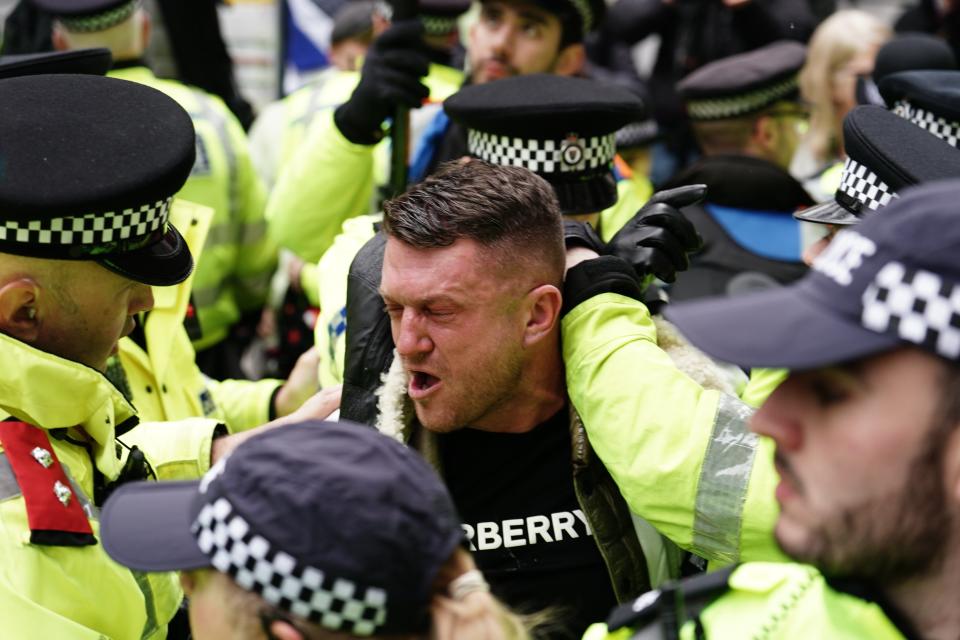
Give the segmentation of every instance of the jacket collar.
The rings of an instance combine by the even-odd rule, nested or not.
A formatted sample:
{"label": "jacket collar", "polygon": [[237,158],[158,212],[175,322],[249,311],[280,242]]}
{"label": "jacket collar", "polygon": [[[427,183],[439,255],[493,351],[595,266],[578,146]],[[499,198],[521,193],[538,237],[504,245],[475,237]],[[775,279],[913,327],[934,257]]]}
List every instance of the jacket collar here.
{"label": "jacket collar", "polygon": [[128,427],[137,421],[135,409],[102,373],[86,366],[39,350],[9,336],[0,334],[0,352],[4,365],[0,370],[0,409],[15,418],[47,430],[80,427],[90,439],[92,454],[96,465],[105,476],[113,481],[121,470],[114,443],[117,425]]}
{"label": "jacket collar", "polygon": [[[433,444],[426,435],[426,430],[418,428],[412,402],[407,394],[408,379],[396,350],[389,371],[383,377],[383,384],[377,392],[378,400],[378,417],[375,427],[382,433],[402,443],[408,442],[418,433],[416,447],[432,463]],[[706,389],[713,389],[732,395],[737,395],[737,386],[743,382],[719,366],[711,359],[686,341],[673,325],[659,316],[652,316],[657,330],[658,346],[668,354],[676,367]],[[575,432],[579,431],[580,417],[572,410],[571,417]]]}

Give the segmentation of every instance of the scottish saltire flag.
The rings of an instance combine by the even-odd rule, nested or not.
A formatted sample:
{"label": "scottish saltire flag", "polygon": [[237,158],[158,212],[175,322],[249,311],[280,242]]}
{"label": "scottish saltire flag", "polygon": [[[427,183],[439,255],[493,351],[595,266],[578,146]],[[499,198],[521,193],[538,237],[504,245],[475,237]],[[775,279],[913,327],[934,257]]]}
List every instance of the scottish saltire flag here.
{"label": "scottish saltire flag", "polygon": [[309,76],[329,65],[327,54],[329,49],[334,16],[336,12],[348,0],[283,0],[284,37],[282,42],[283,78],[282,88],[285,95],[302,85]]}

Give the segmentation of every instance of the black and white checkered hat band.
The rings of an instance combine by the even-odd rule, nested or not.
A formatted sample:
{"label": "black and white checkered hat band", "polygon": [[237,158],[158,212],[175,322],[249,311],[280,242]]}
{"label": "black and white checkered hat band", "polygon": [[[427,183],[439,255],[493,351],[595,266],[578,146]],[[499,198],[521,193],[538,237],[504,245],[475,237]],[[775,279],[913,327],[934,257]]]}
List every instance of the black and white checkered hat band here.
{"label": "black and white checkered hat band", "polygon": [[893,261],[886,264],[877,274],[863,294],[862,324],[866,329],[895,336],[900,339],[920,346],[950,360],[960,359],[960,286],[945,281],[938,275],[928,271],[908,268],[900,262]]}
{"label": "black and white checkered hat band", "polygon": [[87,16],[75,17],[58,17],[58,21],[70,32],[85,33],[103,31],[119,24],[128,19],[140,7],[140,0],[133,0],[129,2],[105,12]]}
{"label": "black and white checkered hat band", "polygon": [[431,35],[446,35],[457,29],[457,16],[446,17],[442,16],[421,15],[420,19],[423,24],[426,34]]}
{"label": "black and white checkered hat band", "polygon": [[761,109],[796,92],[797,88],[797,79],[795,75],[774,84],[751,92],[728,97],[705,99],[690,99],[687,103],[688,115],[695,120],[706,120],[730,118],[750,113]]}
{"label": "black and white checkered hat band", "polygon": [[604,136],[584,138],[569,137],[564,140],[549,140],[527,139],[493,134],[476,130],[468,130],[468,149],[472,155],[493,164],[522,167],[542,175],[593,172],[607,169],[615,156],[615,137],[613,133]]}
{"label": "black and white checkered hat band", "polygon": [[931,112],[915,106],[904,99],[895,103],[893,112],[948,143],[956,148],[960,142],[960,122],[954,121],[948,121]]}
{"label": "black and white checkered hat band", "polygon": [[97,248],[125,245],[128,250],[132,249],[138,239],[149,239],[153,233],[165,227],[169,216],[169,210],[173,197],[121,211],[25,222],[8,220],[0,221],[0,243],[25,244],[40,248],[70,247],[76,249],[85,249],[85,253],[98,253]]}
{"label": "black and white checkered hat band", "polygon": [[627,125],[618,130],[615,134],[615,140],[617,148],[621,149],[648,144],[654,140],[659,133],[659,128],[657,122],[653,119],[640,122],[634,122]]}
{"label": "black and white checkered hat band", "polygon": [[844,166],[837,194],[839,200],[841,194],[867,208],[874,211],[886,206],[895,198],[900,197],[875,174],[864,165],[859,163],[848,157]]}
{"label": "black and white checkered hat band", "polygon": [[363,587],[350,580],[329,575],[317,568],[301,565],[290,555],[272,546],[268,540],[252,531],[250,525],[233,507],[227,498],[219,497],[214,502],[203,505],[192,527],[199,549],[210,557],[212,566],[223,573],[229,574],[240,587],[258,594],[268,603],[329,629],[364,636],[374,635],[385,625],[387,614],[387,591],[376,587]]}
{"label": "black and white checkered hat band", "polygon": [[588,0],[568,0],[574,7],[581,20],[583,28],[582,34],[584,35],[588,34],[593,28],[593,14]]}

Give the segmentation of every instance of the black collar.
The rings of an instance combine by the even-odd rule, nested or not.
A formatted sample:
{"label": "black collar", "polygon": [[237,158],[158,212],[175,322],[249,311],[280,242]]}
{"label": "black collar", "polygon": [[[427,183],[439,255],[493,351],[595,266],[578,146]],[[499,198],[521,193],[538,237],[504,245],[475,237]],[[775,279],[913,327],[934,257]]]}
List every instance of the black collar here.
{"label": "black collar", "polygon": [[716,155],[702,158],[669,180],[662,188],[667,189],[684,185],[702,183],[708,186],[707,201],[714,205],[767,211],[779,211],[791,214],[799,208],[814,205],[814,201],[798,181],[780,167],[762,159],[739,155]]}

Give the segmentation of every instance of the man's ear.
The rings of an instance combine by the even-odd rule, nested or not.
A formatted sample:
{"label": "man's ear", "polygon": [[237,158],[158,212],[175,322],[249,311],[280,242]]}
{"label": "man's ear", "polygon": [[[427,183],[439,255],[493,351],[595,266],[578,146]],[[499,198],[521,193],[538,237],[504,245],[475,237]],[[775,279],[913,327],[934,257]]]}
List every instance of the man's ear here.
{"label": "man's ear", "polygon": [[552,285],[545,284],[532,289],[527,295],[528,312],[526,325],[524,331],[524,346],[532,346],[549,335],[555,327],[559,317],[562,305],[562,296],[558,288]]}
{"label": "man's ear", "polygon": [[29,344],[35,342],[39,334],[40,325],[42,320],[42,314],[39,308],[39,286],[35,280],[26,277],[10,281],[0,287],[0,331]]}
{"label": "man's ear", "polygon": [[304,640],[303,634],[292,625],[284,620],[275,620],[270,623],[270,633],[272,638],[276,640]]}
{"label": "man's ear", "polygon": [[757,154],[763,158],[770,160],[776,157],[776,150],[780,142],[779,138],[780,132],[775,118],[763,115],[759,117],[754,121],[750,144]]}
{"label": "man's ear", "polygon": [[586,61],[586,54],[584,45],[581,43],[575,43],[567,46],[561,50],[557,60],[554,65],[554,74],[564,76],[573,76],[579,74],[584,70]]}

